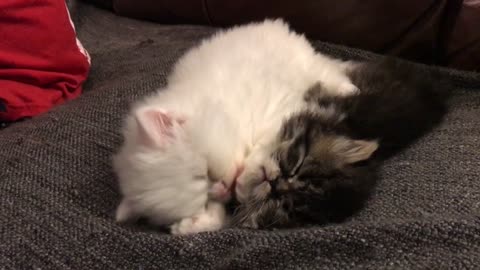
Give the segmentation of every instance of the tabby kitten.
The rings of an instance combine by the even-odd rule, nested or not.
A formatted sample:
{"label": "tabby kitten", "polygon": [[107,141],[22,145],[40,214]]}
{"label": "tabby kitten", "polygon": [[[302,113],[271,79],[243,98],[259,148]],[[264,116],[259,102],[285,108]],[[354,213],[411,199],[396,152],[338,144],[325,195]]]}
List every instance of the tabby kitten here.
{"label": "tabby kitten", "polygon": [[275,142],[268,146],[270,156],[266,157],[261,167],[262,173],[260,177],[253,177],[253,173],[246,172],[237,180],[236,193],[239,204],[234,215],[233,224],[246,227],[259,228],[285,227],[309,224],[322,224],[342,221],[359,211],[372,192],[378,178],[377,171],[382,161],[401,150],[440,123],[446,111],[447,89],[437,77],[416,69],[409,64],[396,59],[386,59],[378,62],[360,63],[349,71],[350,80],[361,90],[358,94],[345,97],[334,97],[325,94],[325,90],[321,83],[315,84],[305,95],[306,101],[315,105],[313,110],[300,113],[285,121],[280,134]]}

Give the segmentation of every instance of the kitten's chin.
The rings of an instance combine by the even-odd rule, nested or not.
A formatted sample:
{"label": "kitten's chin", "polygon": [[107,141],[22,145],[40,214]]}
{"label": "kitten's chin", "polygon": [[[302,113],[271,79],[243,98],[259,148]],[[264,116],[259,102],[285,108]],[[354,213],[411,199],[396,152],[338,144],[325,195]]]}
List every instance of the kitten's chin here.
{"label": "kitten's chin", "polygon": [[266,200],[268,197],[271,191],[271,186],[269,182],[265,181],[254,187],[252,194],[253,197],[258,200]]}
{"label": "kitten's chin", "polygon": [[244,203],[251,199],[259,200],[263,200],[267,198],[271,190],[270,182],[262,180],[252,180],[246,183],[237,182],[235,185],[235,192],[236,200],[241,203]]}
{"label": "kitten's chin", "polygon": [[241,184],[236,183],[235,186],[235,199],[240,203],[246,203],[248,199],[249,196],[247,195],[249,194],[241,185]]}

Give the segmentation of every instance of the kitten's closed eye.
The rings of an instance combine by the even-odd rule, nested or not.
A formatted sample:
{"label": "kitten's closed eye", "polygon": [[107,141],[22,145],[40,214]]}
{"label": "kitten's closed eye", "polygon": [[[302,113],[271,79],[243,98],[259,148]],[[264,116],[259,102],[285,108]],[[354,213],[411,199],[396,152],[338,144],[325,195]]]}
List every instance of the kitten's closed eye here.
{"label": "kitten's closed eye", "polygon": [[303,134],[298,137],[292,140],[286,145],[287,149],[280,150],[280,154],[276,155],[279,159],[279,166],[283,176],[286,177],[292,177],[297,174],[301,167],[306,157],[307,153],[307,149],[305,137]]}

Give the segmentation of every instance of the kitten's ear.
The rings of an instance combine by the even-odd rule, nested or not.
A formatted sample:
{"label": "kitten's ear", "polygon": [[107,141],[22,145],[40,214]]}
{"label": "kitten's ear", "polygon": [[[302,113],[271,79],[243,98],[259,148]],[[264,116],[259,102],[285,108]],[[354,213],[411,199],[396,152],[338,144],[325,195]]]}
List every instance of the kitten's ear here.
{"label": "kitten's ear", "polygon": [[371,157],[371,156],[378,148],[378,143],[375,141],[357,140],[353,140],[345,138],[339,138],[335,140],[332,148],[333,152],[338,155],[341,159],[343,164],[348,164],[355,163],[361,161],[366,160]]}
{"label": "kitten's ear", "polygon": [[135,113],[135,119],[137,123],[137,127],[140,143],[146,146],[159,148],[164,146],[172,139],[176,137],[175,129],[179,128],[185,121],[185,119],[173,116],[173,114],[164,111],[160,109],[152,108],[147,109],[141,109]]}

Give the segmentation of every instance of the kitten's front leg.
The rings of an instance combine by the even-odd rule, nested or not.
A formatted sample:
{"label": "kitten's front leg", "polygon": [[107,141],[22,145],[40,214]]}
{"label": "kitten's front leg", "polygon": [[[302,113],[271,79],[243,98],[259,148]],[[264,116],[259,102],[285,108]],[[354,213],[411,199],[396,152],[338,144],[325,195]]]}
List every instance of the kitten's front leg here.
{"label": "kitten's front leg", "polygon": [[324,93],[325,93],[332,96],[345,96],[354,95],[358,93],[360,91],[358,87],[353,84],[348,77],[345,77],[341,76],[337,79],[330,80],[326,82],[319,82],[322,86]]}
{"label": "kitten's front leg", "polygon": [[353,95],[359,92],[360,91],[358,87],[353,84],[348,80],[348,81],[341,83],[337,86],[338,95],[343,96]]}
{"label": "kitten's front leg", "polygon": [[317,62],[312,71],[318,82],[323,86],[324,90],[328,95],[335,96],[346,96],[351,95],[357,93],[361,90],[357,86],[353,84],[349,76],[354,70],[358,67],[359,63],[355,61],[345,61],[338,59],[331,58],[327,56],[322,54],[317,54]]}
{"label": "kitten's front leg", "polygon": [[228,202],[231,198],[231,187],[228,187],[226,183],[224,181],[220,181],[215,183],[210,187],[209,192],[209,198],[224,203]]}
{"label": "kitten's front leg", "polygon": [[214,231],[218,230],[222,228],[226,225],[227,219],[225,207],[222,203],[210,201],[205,209],[201,212],[191,217],[185,218],[171,226],[171,233],[175,235],[181,235],[197,233],[210,231]]}
{"label": "kitten's front leg", "polygon": [[236,180],[242,173],[245,167],[244,166],[243,161],[238,161],[223,177],[217,177],[222,181],[218,180],[212,184],[209,190],[208,194],[210,199],[224,203],[226,203],[231,200],[235,185]]}
{"label": "kitten's front leg", "polygon": [[352,84],[348,82],[344,82],[333,86],[331,85],[327,85],[322,82],[318,82],[313,85],[306,91],[304,95],[304,99],[307,103],[315,105],[315,109],[321,103],[323,108],[329,104],[333,103],[339,98],[340,98],[357,94],[360,90]]}
{"label": "kitten's front leg", "polygon": [[356,94],[361,90],[355,85],[354,85],[346,73],[340,72],[342,73],[331,74],[328,79],[322,80],[317,83],[322,86],[323,92],[329,95],[336,96],[347,96]]}

